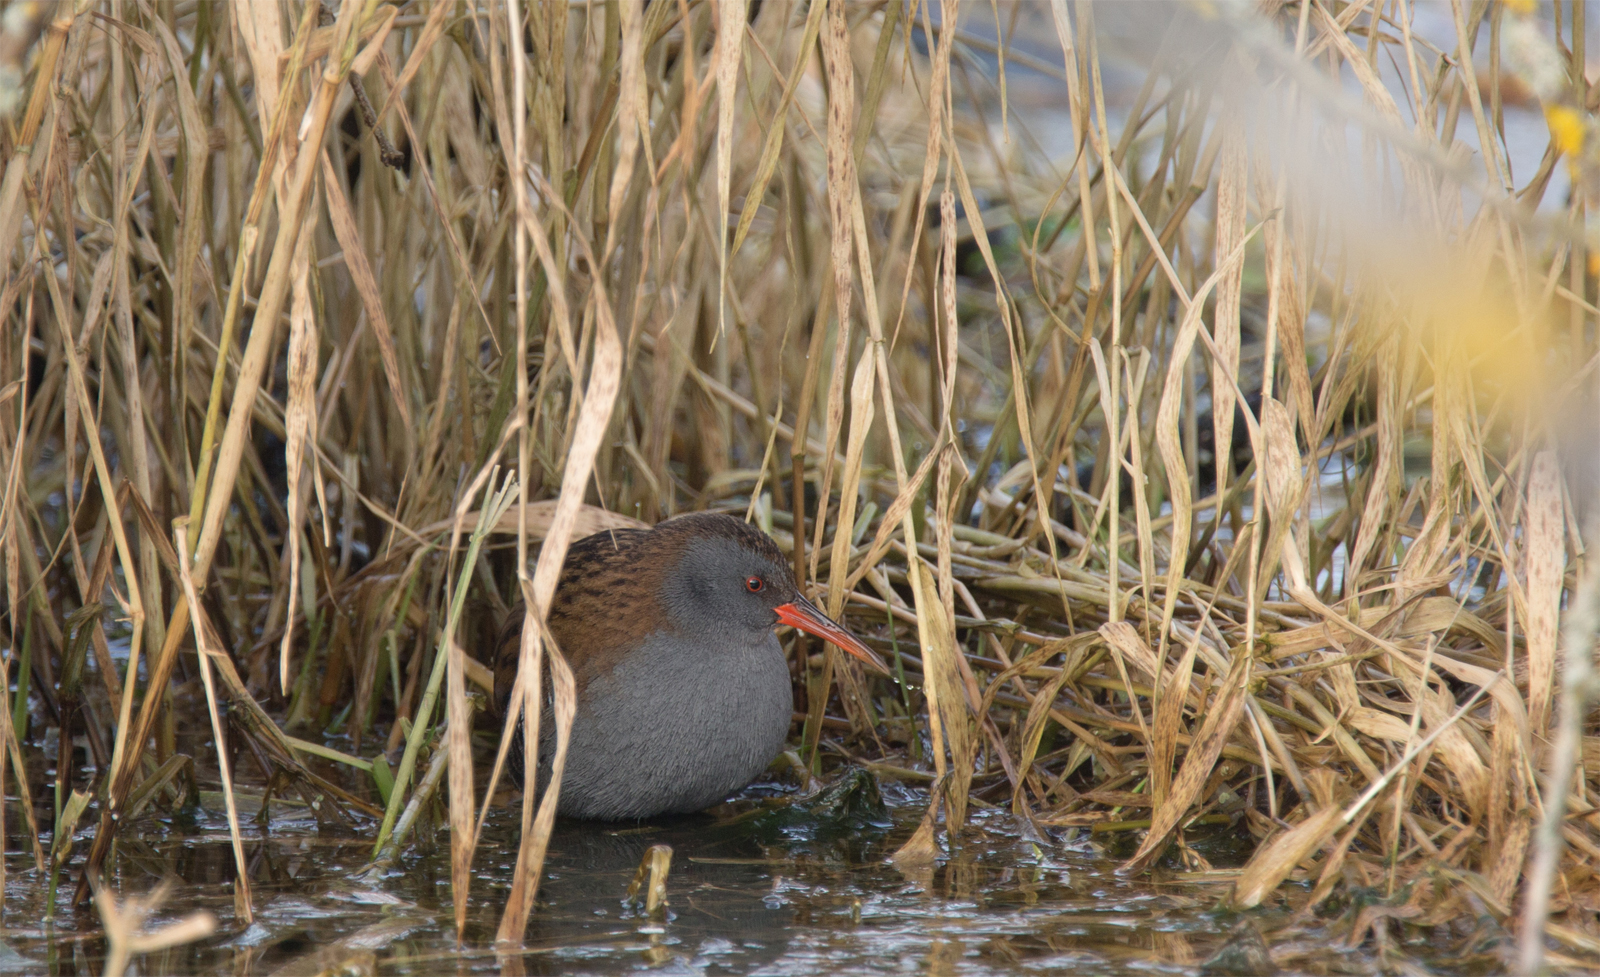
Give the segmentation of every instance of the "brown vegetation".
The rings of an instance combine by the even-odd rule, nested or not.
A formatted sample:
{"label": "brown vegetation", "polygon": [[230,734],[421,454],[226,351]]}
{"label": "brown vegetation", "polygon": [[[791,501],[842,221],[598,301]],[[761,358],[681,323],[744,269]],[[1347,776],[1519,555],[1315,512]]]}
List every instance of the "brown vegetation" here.
{"label": "brown vegetation", "polygon": [[[1593,435],[1557,419],[1594,411],[1587,194],[1596,187],[1580,4],[1453,3],[1442,50],[1414,29],[1410,3],[1154,5],[919,3],[514,2],[159,3],[84,0],[31,10],[39,38],[0,46],[29,71],[5,131],[0,206],[0,542],[9,687],[0,683],[3,782],[22,793],[22,829],[43,868],[50,810],[94,826],[80,878],[97,877],[125,812],[182,795],[184,733],[231,742],[201,764],[231,780],[242,763],[371,818],[380,855],[403,844],[420,792],[448,783],[459,922],[485,793],[468,736],[481,637],[518,598],[545,606],[568,541],[616,520],[734,507],[769,527],[831,615],[843,614],[905,674],[899,685],[797,642],[801,758],[844,756],[933,785],[926,823],[895,858],[911,871],[978,806],[1005,806],[1029,828],[1136,832],[1126,870],[1211,871],[1192,839],[1223,830],[1250,840],[1232,899],[1251,907],[1292,878],[1312,885],[1307,905],[1359,889],[1373,895],[1352,930],[1485,914],[1590,955],[1600,946],[1600,743],[1587,716],[1597,583],[1579,569],[1594,453],[1575,451],[1565,479],[1554,446]],[[50,809],[19,747],[43,742],[44,724],[89,739],[97,780],[73,784],[68,761]],[[500,936],[521,937],[553,812],[529,796],[518,880]],[[1544,127],[1555,135],[1534,172],[1512,174],[1505,133]],[[571,702],[562,660],[529,641],[523,677],[554,682],[558,716]],[[373,772],[371,790],[350,792],[325,777],[327,757]]]}

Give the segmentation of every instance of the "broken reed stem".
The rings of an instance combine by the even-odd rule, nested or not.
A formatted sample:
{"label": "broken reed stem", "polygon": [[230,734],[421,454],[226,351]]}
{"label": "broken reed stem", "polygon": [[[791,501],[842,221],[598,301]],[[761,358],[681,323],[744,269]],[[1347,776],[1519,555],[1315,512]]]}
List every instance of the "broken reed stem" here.
{"label": "broken reed stem", "polygon": [[447,680],[448,750],[451,760],[450,785],[450,807],[453,899],[458,940],[464,931],[470,882],[470,868],[476,840],[472,817],[474,807],[470,717],[464,686],[465,653],[455,639],[470,582],[473,578],[482,541],[499,522],[517,490],[515,473],[508,473],[505,482],[496,490],[499,467],[486,465],[458,503],[456,524],[451,531],[451,556],[459,535],[459,526],[475,496],[487,477],[488,487],[462,570],[450,597],[450,609],[436,655],[448,659]]}
{"label": "broken reed stem", "polygon": [[449,767],[450,756],[447,750],[439,750],[432,755],[427,772],[417,785],[394,826],[385,846],[374,854],[370,867],[379,869],[392,864],[398,857],[401,847],[409,837],[421,812],[433,798]]}
{"label": "broken reed stem", "polygon": [[226,806],[231,842],[236,862],[238,901],[243,907],[246,925],[253,922],[253,908],[248,865],[243,851],[225,733],[218,708],[210,661],[212,656],[222,654],[211,646],[203,621],[189,564],[188,517],[180,517],[172,523],[179,559],[181,585],[193,620],[202,680],[204,686]]}
{"label": "broken reed stem", "polygon": [[[624,902],[643,907],[650,917],[658,917],[666,906],[666,883],[673,854],[672,846],[661,844],[651,845],[644,854],[627,889]],[[641,889],[646,897],[640,900]]]}
{"label": "broken reed stem", "polygon": [[110,890],[96,883],[93,899],[101,919],[108,945],[107,956],[102,968],[103,977],[121,977],[134,955],[151,953],[207,938],[216,930],[216,918],[208,911],[198,911],[151,932],[145,932],[144,922],[165,900],[170,890],[170,884],[164,881],[153,891],[143,896],[133,896],[120,903]]}

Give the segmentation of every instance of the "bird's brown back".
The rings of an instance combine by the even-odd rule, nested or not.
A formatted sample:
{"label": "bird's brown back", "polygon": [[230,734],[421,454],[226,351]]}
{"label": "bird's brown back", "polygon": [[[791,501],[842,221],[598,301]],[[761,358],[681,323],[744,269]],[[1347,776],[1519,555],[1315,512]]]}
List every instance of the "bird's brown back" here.
{"label": "bird's brown back", "polygon": [[[609,671],[618,659],[666,624],[658,598],[663,562],[659,546],[649,546],[650,530],[616,529],[595,534],[571,543],[552,602],[548,623],[549,631],[573,671],[580,694],[593,677]],[[494,661],[496,706],[503,717],[518,670],[522,629],[525,619],[524,603],[519,602],[508,617],[497,642]]]}

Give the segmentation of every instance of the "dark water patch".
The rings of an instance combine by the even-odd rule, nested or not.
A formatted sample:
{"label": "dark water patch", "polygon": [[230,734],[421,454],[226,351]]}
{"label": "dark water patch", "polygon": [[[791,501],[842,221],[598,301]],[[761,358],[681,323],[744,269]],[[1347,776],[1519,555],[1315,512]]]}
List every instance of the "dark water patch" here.
{"label": "dark water patch", "polygon": [[[1495,972],[1503,966],[1495,940],[1460,940],[1461,934],[1394,926],[1354,950],[1326,951],[1330,941],[1349,935],[1348,917],[1373,903],[1358,899],[1325,919],[1293,911],[1305,887],[1286,886],[1272,906],[1240,915],[1224,908],[1233,875],[1225,869],[1188,873],[1165,866],[1148,878],[1122,878],[1106,836],[1066,835],[1040,840],[1001,811],[980,811],[930,869],[902,873],[888,859],[920,823],[927,796],[850,769],[813,793],[761,786],[711,812],[634,824],[558,823],[524,951],[497,955],[492,942],[513,870],[519,811],[515,805],[492,809],[478,855],[464,944],[456,942],[449,882],[449,839],[441,808],[396,865],[382,873],[361,873],[371,853],[370,836],[323,827],[305,810],[277,805],[265,831],[247,819],[245,848],[256,901],[253,923],[234,911],[234,863],[219,797],[208,792],[190,821],[145,818],[118,848],[113,883],[125,895],[147,892],[165,878],[175,883],[152,928],[203,908],[218,917],[218,932],[206,941],[135,958],[138,974],[428,974],[439,973],[614,974],[641,971],[702,974],[1059,973],[1091,974],[1376,973],[1402,962],[1413,972]],[[107,951],[97,915],[65,909],[44,920],[44,885],[22,858],[9,857],[4,928],[0,928],[0,973],[99,974]],[[625,898],[641,860],[654,844],[673,848],[665,912],[653,915]],[[1198,835],[1190,840],[1212,859],[1228,846]]]}

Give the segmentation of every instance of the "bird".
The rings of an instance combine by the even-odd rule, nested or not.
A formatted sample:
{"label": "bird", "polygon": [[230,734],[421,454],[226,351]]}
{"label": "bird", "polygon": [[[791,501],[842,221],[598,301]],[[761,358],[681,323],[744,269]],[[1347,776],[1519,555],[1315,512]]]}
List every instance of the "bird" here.
{"label": "bird", "polygon": [[[890,674],[881,658],[846,629],[830,619],[800,592],[785,556],[768,534],[727,514],[691,513],[666,520],[649,529],[610,529],[571,543],[548,613],[548,632],[574,672],[577,702],[557,808],[564,818],[620,822],[704,810],[753,781],[783,749],[794,712],[789,669],[774,629],[782,623],[827,640],[885,676]],[[519,604],[506,620],[495,649],[495,712],[504,722],[518,669],[524,610]],[[539,737],[539,786],[545,788],[554,751],[553,711],[546,702]],[[513,772],[522,780],[523,736],[516,735],[509,755]]]}

